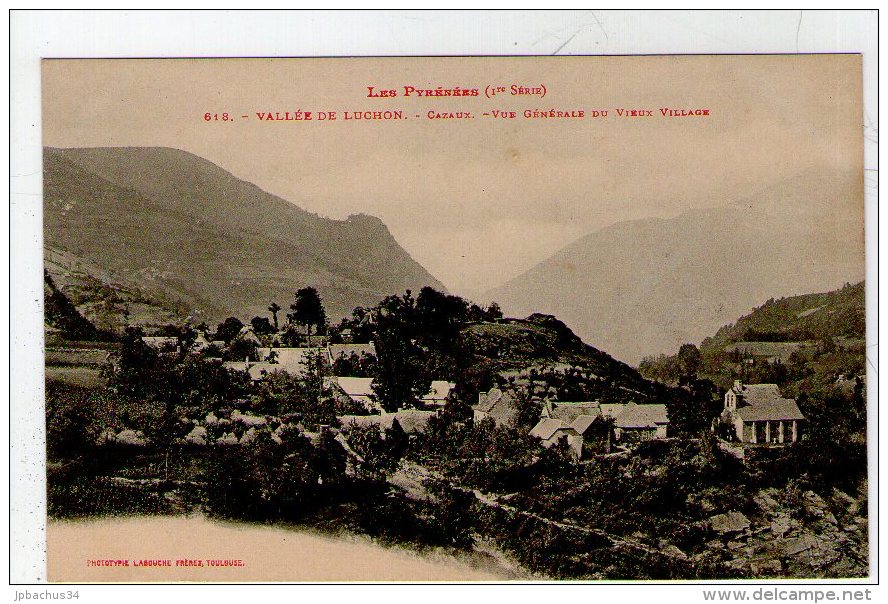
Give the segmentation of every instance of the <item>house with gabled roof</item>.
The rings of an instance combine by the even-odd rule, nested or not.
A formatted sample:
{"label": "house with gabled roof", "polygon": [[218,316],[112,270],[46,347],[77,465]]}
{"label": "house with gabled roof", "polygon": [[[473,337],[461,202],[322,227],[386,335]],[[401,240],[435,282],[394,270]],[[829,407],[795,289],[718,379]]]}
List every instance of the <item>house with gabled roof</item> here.
{"label": "house with gabled roof", "polygon": [[582,455],[583,441],[583,436],[579,433],[572,426],[565,424],[562,420],[550,418],[541,418],[539,422],[530,430],[529,435],[540,439],[540,444],[548,449],[564,441],[574,455],[578,460]]}
{"label": "house with gabled roof", "polygon": [[632,401],[623,405],[612,407],[614,423],[614,434],[615,440],[646,440],[666,438],[669,422],[666,404],[639,404]]}
{"label": "house with gabled roof", "polygon": [[423,406],[429,409],[439,409],[444,407],[449,399],[455,387],[454,383],[442,380],[433,380],[430,385],[429,392],[419,400]]}
{"label": "house with gabled roof", "polygon": [[557,402],[547,401],[543,408],[542,416],[561,420],[569,424],[581,416],[585,416],[593,418],[602,416],[601,406],[598,401],[572,402]]}
{"label": "house with gabled roof", "polygon": [[723,423],[731,425],[737,440],[744,443],[776,445],[793,443],[800,439],[806,419],[794,400],[782,397],[776,384],[743,384],[741,380],[736,380],[733,387],[726,392],[724,409],[720,418]]}
{"label": "house with gabled roof", "polygon": [[542,409],[540,420],[529,433],[541,439],[541,444],[547,448],[564,439],[579,460],[583,455],[584,445],[588,444],[604,451],[610,451],[611,435],[611,426],[605,422],[609,419],[603,414],[599,401],[569,402],[560,402],[546,401]]}
{"label": "house with gabled roof", "polygon": [[473,411],[473,418],[476,423],[484,419],[491,418],[497,425],[504,426],[512,426],[519,416],[517,401],[513,393],[501,390],[498,388],[494,388],[489,391],[479,393],[479,400],[477,404],[472,407]]}
{"label": "house with gabled roof", "polygon": [[364,408],[368,413],[382,413],[383,409],[378,401],[372,387],[374,378],[360,377],[333,376],[324,379],[324,386],[329,388],[335,398],[345,404],[354,403]]}
{"label": "house with gabled roof", "polygon": [[277,370],[286,372],[297,377],[303,377],[306,373],[308,360],[313,359],[320,363],[322,367],[327,367],[330,363],[328,349],[319,347],[307,348],[302,347],[286,348],[263,348],[257,348],[258,357],[265,362],[277,365]]}

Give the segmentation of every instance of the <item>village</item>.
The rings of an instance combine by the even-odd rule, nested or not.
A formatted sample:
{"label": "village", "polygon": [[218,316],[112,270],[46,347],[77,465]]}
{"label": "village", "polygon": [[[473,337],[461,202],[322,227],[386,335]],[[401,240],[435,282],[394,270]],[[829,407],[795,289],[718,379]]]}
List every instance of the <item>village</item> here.
{"label": "village", "polygon": [[[218,363],[231,372],[243,373],[253,385],[282,374],[294,380],[319,380],[318,397],[334,401],[339,412],[334,425],[296,426],[303,432],[313,433],[311,429],[346,433],[357,427],[378,429],[383,438],[388,430],[396,430],[410,437],[424,432],[431,417],[439,416],[455,398],[456,384],[448,379],[432,379],[428,391],[396,409],[387,410],[378,399],[370,373],[378,358],[374,341],[356,342],[351,329],[323,329],[327,333],[311,335],[310,326],[289,324],[279,331],[267,320],[255,326],[243,325],[229,341],[214,338],[205,331],[196,331],[191,338],[168,336],[141,336],[142,343],[162,355],[194,355],[209,363]],[[536,393],[527,378],[528,370],[500,376],[504,384],[479,392],[471,408],[472,420],[477,423],[488,419],[498,426],[516,429],[521,412],[520,391],[529,392],[538,419],[527,432],[542,448],[561,447],[576,461],[587,461],[596,454],[608,454],[638,442],[670,438],[669,412],[666,403],[638,403],[630,399],[615,404],[596,401],[562,401],[551,397],[544,386]],[[726,444],[749,446],[782,446],[799,441],[804,433],[805,417],[794,400],[782,397],[776,384],[746,384],[737,379],[724,396],[724,407],[718,418],[712,420],[712,431],[721,435]],[[272,438],[277,441],[288,425],[282,418],[257,415],[248,410],[248,400],[229,401],[228,418],[213,411],[200,418],[181,418],[194,426],[180,441],[195,446],[245,444],[251,442],[260,428],[273,425]],[[126,428],[118,433],[104,433],[101,438],[131,443],[144,442],[144,435]],[[286,331],[303,342],[306,346],[287,346]],[[356,455],[341,436],[338,440],[349,455]],[[239,352],[245,353],[243,360],[223,360]],[[256,326],[266,326],[257,333]]]}
{"label": "village", "polygon": [[[249,522],[296,522],[314,529],[364,534],[386,542],[487,552],[543,577],[692,577],[807,576],[859,572],[858,544],[867,536],[863,497],[843,441],[823,432],[844,426],[822,421],[846,402],[784,396],[792,387],[749,379],[781,364],[769,359],[733,362],[738,353],[726,352],[733,383],[722,389],[695,374],[703,369],[696,347],[684,346],[677,357],[680,377],[670,384],[653,380],[582,341],[554,316],[536,313],[525,318],[505,317],[495,303],[486,308],[430,288],[391,297],[331,325],[316,289],[300,289],[284,320],[278,303],[247,323],[231,316],[216,326],[175,324],[147,329],[131,326],[113,343],[68,343],[55,332],[47,356],[51,515],[66,517],[100,513],[174,515],[194,513]],[[78,372],[93,372],[88,387],[60,383]],[[657,559],[657,565],[637,567],[640,559]]]}

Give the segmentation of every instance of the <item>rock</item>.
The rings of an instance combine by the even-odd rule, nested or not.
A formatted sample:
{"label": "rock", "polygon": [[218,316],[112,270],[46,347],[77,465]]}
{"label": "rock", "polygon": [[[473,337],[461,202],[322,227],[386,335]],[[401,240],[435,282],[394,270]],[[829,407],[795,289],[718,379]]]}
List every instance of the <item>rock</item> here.
{"label": "rock", "polygon": [[263,425],[267,422],[265,418],[248,413],[243,413],[237,410],[236,410],[231,413],[231,421],[241,423],[246,426],[254,426]]}
{"label": "rock", "polygon": [[856,499],[845,493],[837,488],[834,488],[832,492],[832,498],[840,505],[838,506],[845,509],[849,515],[858,515],[860,508],[860,502]]}
{"label": "rock", "polygon": [[820,542],[812,535],[806,533],[799,537],[787,540],[783,548],[783,555],[790,557],[794,557],[804,552],[818,548]]}
{"label": "rock", "polygon": [[828,550],[819,550],[816,555],[812,557],[811,565],[817,568],[823,568],[831,565],[838,561],[841,557],[840,553],[832,549]]}
{"label": "rock", "polygon": [[829,511],[827,503],[818,495],[812,491],[806,491],[803,496],[803,502],[807,513],[811,516],[817,518],[823,518]]}
{"label": "rock", "polygon": [[110,429],[106,429],[100,433],[96,440],[96,444],[101,445],[105,444],[109,442],[114,442],[116,438],[116,434]]}
{"label": "rock", "polygon": [[729,561],[725,563],[725,566],[733,570],[746,571],[749,566],[749,561],[743,558],[737,558]]}
{"label": "rock", "polygon": [[760,559],[751,561],[750,566],[751,572],[755,577],[771,576],[782,573],[782,564],[778,559],[772,558],[768,558],[766,559]]}
{"label": "rock", "polygon": [[237,437],[232,433],[228,433],[223,436],[217,439],[215,443],[222,445],[235,445],[239,442]]}
{"label": "rock", "polygon": [[205,420],[205,424],[208,426],[214,426],[219,423],[219,419],[212,411],[206,415]]}
{"label": "rock", "polygon": [[792,529],[793,525],[793,521],[788,514],[780,514],[771,522],[770,527],[771,532],[778,537],[782,537]]}
{"label": "rock", "polygon": [[760,509],[765,513],[770,516],[774,515],[781,507],[776,498],[778,491],[772,488],[759,491],[753,498],[753,500]]}
{"label": "rock", "polygon": [[700,499],[699,503],[702,513],[709,513],[715,510],[717,508],[710,499],[704,497]]}
{"label": "rock", "polygon": [[252,442],[257,437],[257,432],[255,428],[251,427],[243,434],[240,440],[240,444],[246,444]]}
{"label": "rock", "polygon": [[283,433],[283,427],[284,426],[280,425],[272,431],[271,436],[272,441],[277,444],[281,444],[282,440],[281,436]]}
{"label": "rock", "polygon": [[689,559],[686,553],[676,546],[672,544],[664,544],[662,541],[659,545],[661,551],[668,555],[679,558],[685,560]]}
{"label": "rock", "polygon": [[740,512],[732,511],[727,513],[714,516],[709,519],[711,529],[720,534],[740,533],[750,529],[750,520]]}
{"label": "rock", "polygon": [[145,436],[141,431],[136,431],[128,429],[122,431],[116,436],[115,440],[119,443],[134,446],[145,446],[148,442]]}

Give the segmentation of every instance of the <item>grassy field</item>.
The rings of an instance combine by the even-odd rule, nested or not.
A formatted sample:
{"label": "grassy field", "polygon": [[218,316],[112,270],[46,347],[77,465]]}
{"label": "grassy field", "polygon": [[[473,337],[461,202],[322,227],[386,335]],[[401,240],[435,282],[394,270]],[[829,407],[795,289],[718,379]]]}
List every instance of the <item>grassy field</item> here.
{"label": "grassy field", "polygon": [[47,382],[55,382],[87,388],[94,388],[102,386],[105,383],[99,368],[88,366],[47,366],[45,370],[45,375]]}

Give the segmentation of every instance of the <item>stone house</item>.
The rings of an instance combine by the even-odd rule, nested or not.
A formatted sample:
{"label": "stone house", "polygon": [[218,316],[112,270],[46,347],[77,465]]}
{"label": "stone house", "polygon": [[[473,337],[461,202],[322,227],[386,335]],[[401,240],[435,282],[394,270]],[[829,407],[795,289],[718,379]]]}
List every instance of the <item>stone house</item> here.
{"label": "stone house", "polygon": [[513,426],[519,415],[517,402],[513,393],[503,391],[498,388],[494,388],[489,391],[479,393],[479,400],[477,404],[472,407],[473,411],[473,418],[476,423],[484,419],[491,418],[499,426]]}
{"label": "stone house", "polygon": [[566,425],[562,420],[550,418],[541,418],[539,422],[530,430],[529,434],[540,439],[540,444],[544,447],[549,448],[556,445],[561,442],[565,441],[573,455],[578,459],[582,456],[583,442],[583,437],[575,428],[570,425]]}
{"label": "stone house", "polygon": [[666,404],[640,404],[633,402],[623,404],[610,404],[602,405],[602,415],[614,419],[614,437],[615,441],[628,440],[645,440],[662,439],[667,437],[669,422]]}
{"label": "stone house", "polygon": [[724,409],[720,417],[721,423],[730,425],[737,440],[743,443],[776,445],[793,443],[801,439],[804,425],[806,419],[794,400],[782,397],[776,384],[744,384],[738,379],[725,395]]}

